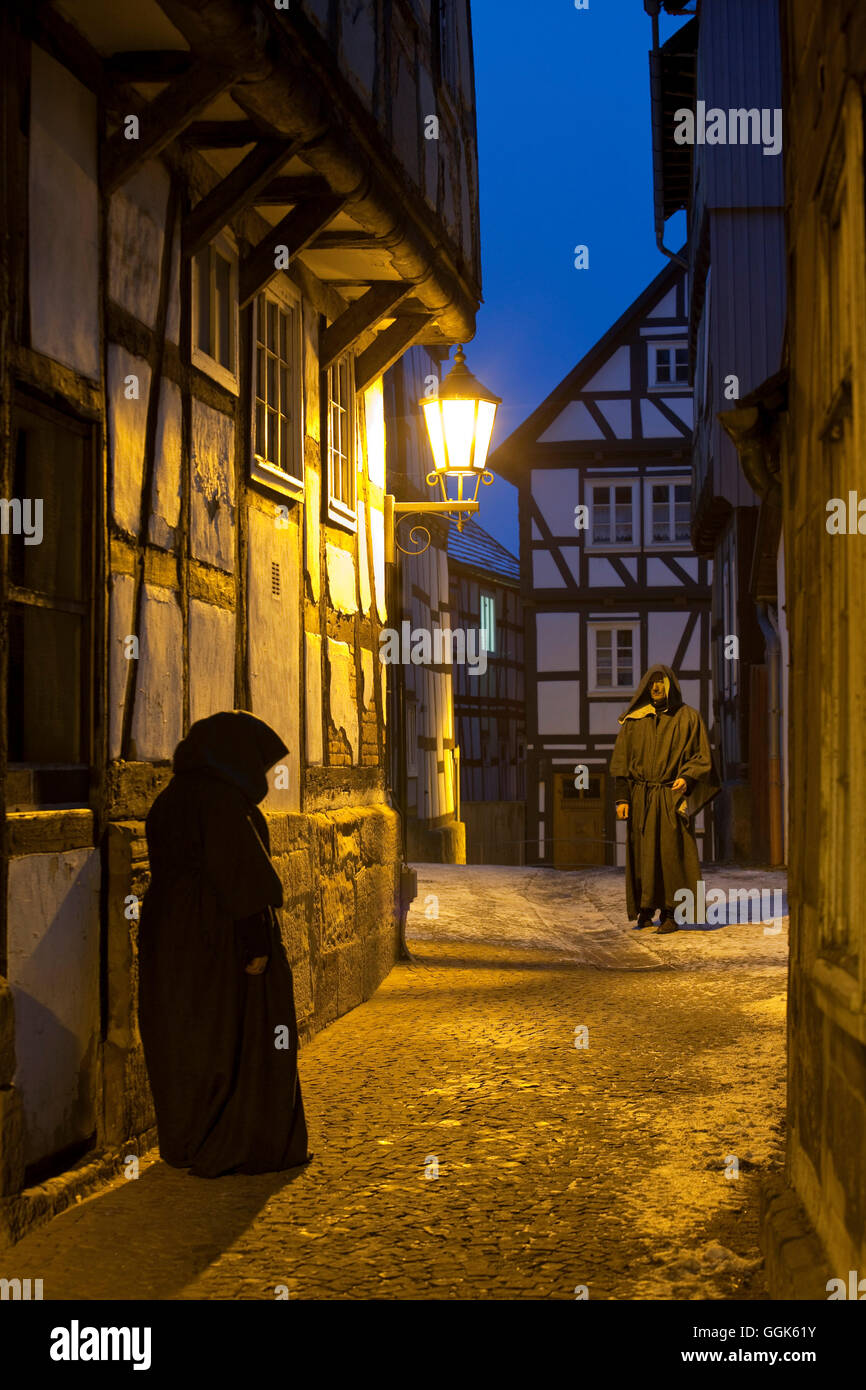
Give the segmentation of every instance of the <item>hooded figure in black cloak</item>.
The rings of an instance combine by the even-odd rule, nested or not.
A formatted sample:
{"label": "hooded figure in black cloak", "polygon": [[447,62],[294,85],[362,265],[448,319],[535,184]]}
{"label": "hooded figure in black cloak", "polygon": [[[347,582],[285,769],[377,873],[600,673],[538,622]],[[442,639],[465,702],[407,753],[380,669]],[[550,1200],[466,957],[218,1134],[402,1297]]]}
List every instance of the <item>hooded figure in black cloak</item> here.
{"label": "hooded figure in black cloak", "polygon": [[267,772],[288,750],[270,726],[248,712],[221,712],[196,722],[175,750],[172,781],[156,799],[145,821],[152,877],[141,912],[139,1022],[156,1114],[162,1159],[199,1177],[213,1177],[232,1172],[256,1173],[286,1170],[307,1161],[307,1133],[297,1069],[298,1041],[292,978],[275,913],[283,900],[282,886],[271,862],[267,823],[257,804],[268,794]]}
{"label": "hooded figure in black cloak", "polygon": [[[677,892],[688,889],[696,903],[699,866],[697,847],[689,822],[719,791],[720,786],[704,721],[696,710],[684,704],[677,677],[668,666],[652,667],[642,680],[633,701],[619,721],[621,727],[611,758],[610,771],[614,779],[618,818],[628,820],[626,876],[628,918],[637,917],[638,929],[649,925],[657,908],[661,910],[660,933],[677,930],[674,914]],[[694,918],[686,910],[686,921]]]}

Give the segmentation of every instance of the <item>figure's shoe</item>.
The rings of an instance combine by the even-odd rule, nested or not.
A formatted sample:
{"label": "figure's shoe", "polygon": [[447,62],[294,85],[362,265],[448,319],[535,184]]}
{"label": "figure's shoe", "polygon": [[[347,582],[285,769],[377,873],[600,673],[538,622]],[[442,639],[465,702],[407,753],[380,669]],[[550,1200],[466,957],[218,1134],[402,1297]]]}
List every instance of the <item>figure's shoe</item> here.
{"label": "figure's shoe", "polygon": [[652,910],[641,910],[638,915],[637,921],[634,929],[639,930],[647,928],[651,925],[654,914],[654,909]]}
{"label": "figure's shoe", "polygon": [[668,934],[679,930],[678,925],[672,917],[663,916],[659,924],[656,929],[656,934]]}

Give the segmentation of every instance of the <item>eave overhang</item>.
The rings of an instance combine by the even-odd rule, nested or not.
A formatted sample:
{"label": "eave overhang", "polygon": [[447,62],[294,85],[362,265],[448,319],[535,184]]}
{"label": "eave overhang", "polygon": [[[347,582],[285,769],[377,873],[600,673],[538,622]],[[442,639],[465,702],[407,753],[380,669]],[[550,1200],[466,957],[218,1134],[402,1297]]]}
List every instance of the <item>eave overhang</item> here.
{"label": "eave overhang", "polygon": [[675,112],[681,108],[694,109],[696,84],[697,19],[693,18],[673,34],[664,44],[650,52],[650,78],[655,228],[657,238],[662,237],[666,221],[677,211],[688,209],[691,197],[692,177],[692,146],[679,145],[674,142]]}
{"label": "eave overhang", "polygon": [[[241,302],[248,302],[274,276],[274,244],[288,246],[291,276],[329,322],[324,344],[326,361],[352,348],[356,356],[356,386],[362,390],[416,341],[438,350],[473,338],[481,288],[443,224],[405,173],[376,122],[342,76],[330,49],[296,8],[279,10],[268,0],[144,0],[148,21],[125,16],[125,48],[119,51],[96,8],[69,0],[34,7],[14,0],[23,30],[97,92],[112,129],[100,149],[101,183],[107,193],[120,188],[147,160],[159,155],[187,176],[194,199],[183,224],[183,253],[187,257],[240,217],[245,235],[239,278]],[[130,113],[139,117],[140,139],[126,140],[122,122]],[[159,16],[166,42],[153,49],[154,19]]]}

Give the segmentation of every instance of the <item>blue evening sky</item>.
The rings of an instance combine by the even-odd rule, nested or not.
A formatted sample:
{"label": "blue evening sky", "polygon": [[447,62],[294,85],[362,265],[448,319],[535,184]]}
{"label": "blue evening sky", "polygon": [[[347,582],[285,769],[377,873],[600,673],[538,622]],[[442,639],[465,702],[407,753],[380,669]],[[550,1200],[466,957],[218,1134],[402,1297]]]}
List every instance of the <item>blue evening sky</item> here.
{"label": "blue evening sky", "polygon": [[[483,296],[475,339],[466,346],[468,366],[487,387],[503,398],[493,442],[494,448],[541,402],[667,262],[654,245],[649,70],[651,23],[640,0],[589,0],[589,10],[577,10],[571,0],[472,0],[479,147]],[[479,523],[516,554],[518,544],[516,490],[499,477],[480,494]],[[667,224],[666,245],[677,250],[686,237],[683,213]],[[589,270],[574,269],[574,246],[589,247]],[[662,17],[661,42],[684,21]]]}

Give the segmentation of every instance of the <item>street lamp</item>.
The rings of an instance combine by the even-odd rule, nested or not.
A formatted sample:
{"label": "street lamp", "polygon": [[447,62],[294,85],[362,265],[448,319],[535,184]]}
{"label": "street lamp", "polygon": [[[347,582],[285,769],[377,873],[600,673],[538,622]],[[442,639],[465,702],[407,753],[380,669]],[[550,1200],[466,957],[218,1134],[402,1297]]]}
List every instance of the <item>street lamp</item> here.
{"label": "street lamp", "polygon": [[[502,400],[480,383],[466,366],[465,353],[460,345],[451,370],[434,397],[425,397],[419,403],[423,411],[435,467],[425,478],[429,486],[439,486],[443,500],[423,502],[391,502],[394,513],[425,513],[456,514],[458,530],[462,531],[464,514],[479,511],[478,492],[480,483],[491,484],[494,476],[485,467],[497,409]],[[424,532],[430,538],[426,528],[419,527],[412,530]]]}

